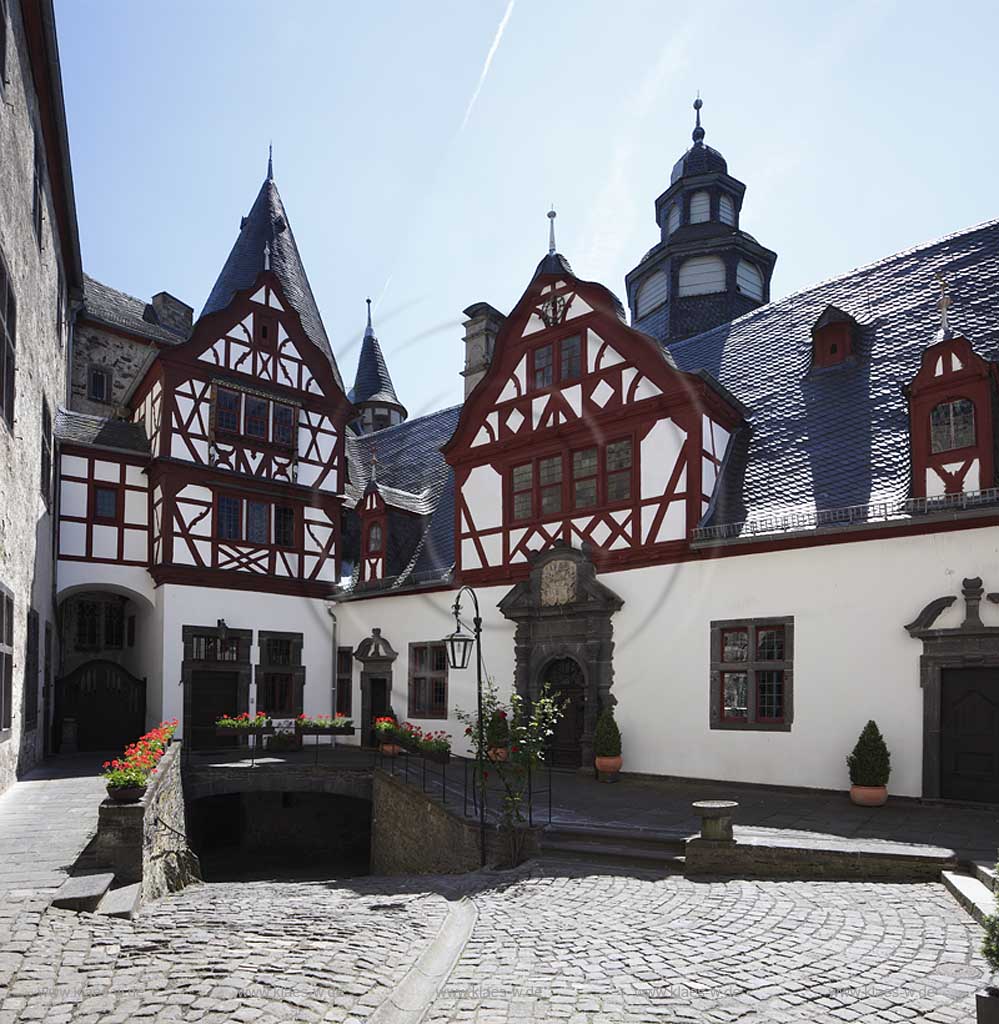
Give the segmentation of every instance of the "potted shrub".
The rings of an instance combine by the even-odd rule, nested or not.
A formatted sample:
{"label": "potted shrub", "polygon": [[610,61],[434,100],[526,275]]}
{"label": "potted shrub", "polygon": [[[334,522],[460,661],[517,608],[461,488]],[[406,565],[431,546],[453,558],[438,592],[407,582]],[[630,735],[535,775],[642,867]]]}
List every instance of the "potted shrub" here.
{"label": "potted shrub", "polygon": [[125,758],[104,762],[102,776],[105,780],[108,795],[114,802],[129,803],[139,801],[146,793],[148,777],[152,769],[146,768],[133,759]]}
{"label": "potted shrub", "polygon": [[616,782],[623,762],[621,754],[622,747],[620,731],[614,717],[612,709],[608,707],[601,712],[597,720],[594,738],[595,767],[601,782]]}
{"label": "potted shrub", "polygon": [[393,757],[398,755],[402,749],[399,743],[399,728],[394,716],[384,716],[374,719],[373,727],[382,755]]}
{"label": "potted shrub", "polygon": [[[989,966],[993,979],[999,972],[999,893],[996,893],[996,911],[987,917],[983,923],[985,932],[982,948],[982,953]],[[990,983],[985,989],[977,993],[976,1000],[977,1020],[978,1024],[999,1024],[999,987]]]}
{"label": "potted shrub", "polygon": [[510,741],[510,727],[507,712],[502,708],[497,708],[487,720],[485,731],[485,739],[488,759],[493,762],[501,762],[508,760]]}
{"label": "potted shrub", "polygon": [[871,719],[864,728],[853,751],[847,758],[851,782],[850,797],[852,802],[860,806],[874,807],[883,805],[887,799],[887,790],[886,786],[890,773],[890,754],[883,737],[875,722]]}

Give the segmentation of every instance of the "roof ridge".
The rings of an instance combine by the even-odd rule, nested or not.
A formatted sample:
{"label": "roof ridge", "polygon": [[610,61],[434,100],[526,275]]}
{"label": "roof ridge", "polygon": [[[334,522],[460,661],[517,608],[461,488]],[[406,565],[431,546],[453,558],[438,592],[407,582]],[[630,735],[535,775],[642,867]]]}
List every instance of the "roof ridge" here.
{"label": "roof ridge", "polygon": [[856,267],[841,274],[826,278],[751,310],[732,320],[683,339],[669,346],[669,351],[674,351],[696,340],[710,335],[718,331],[731,328],[733,325],[751,323],[756,317],[770,313],[785,303],[790,302],[818,289],[844,281],[858,274],[886,266],[899,259],[912,256],[948,242],[991,228],[999,227],[999,217],[939,237],[896,252],[880,259]]}
{"label": "roof ridge", "polygon": [[150,299],[136,296],[108,284],[84,272],[84,276],[85,282],[89,282],[123,297],[134,301],[143,303],[146,307],[151,305]]}

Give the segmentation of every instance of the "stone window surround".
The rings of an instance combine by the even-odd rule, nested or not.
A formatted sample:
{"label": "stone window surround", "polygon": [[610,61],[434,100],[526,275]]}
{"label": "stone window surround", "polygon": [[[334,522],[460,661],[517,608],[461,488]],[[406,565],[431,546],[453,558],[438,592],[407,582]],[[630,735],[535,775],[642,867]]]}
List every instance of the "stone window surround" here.
{"label": "stone window surround", "polygon": [[221,637],[223,629],[219,626],[201,626],[183,625],[182,636],[184,657],[181,664],[183,699],[182,738],[192,714],[194,672],[213,668],[223,671],[231,671],[237,673],[237,706],[232,713],[249,710],[249,696],[252,668],[250,661],[250,649],[253,631],[249,629],[226,628],[226,638],[237,640],[238,655],[236,661],[224,661],[197,659],[193,657],[194,637],[207,636]]}
{"label": "stone window surround", "polygon": [[[443,671],[434,670],[432,665],[433,647],[445,648],[444,644],[438,640],[430,641],[414,642],[409,644],[409,670],[407,692],[407,717],[412,719],[429,720],[444,720],[448,718],[449,679],[446,651]],[[425,678],[431,697],[435,679],[443,678],[444,688],[443,714],[433,713],[440,708],[435,708],[429,699],[425,710],[418,710],[414,700],[415,648],[427,648],[428,669],[420,675]]]}
{"label": "stone window surround", "polygon": [[[293,676],[294,696],[294,706],[292,718],[303,712],[304,688],[306,681],[306,670],[302,662],[302,651],[304,639],[303,633],[262,630],[257,632],[259,652],[258,663],[254,668],[254,674],[256,703],[259,708],[261,701],[260,695],[267,674],[274,672],[278,674]],[[269,659],[268,640],[289,640],[291,649],[290,664],[271,663]],[[265,711],[271,712],[273,709],[264,706]]]}
{"label": "stone window surround", "polygon": [[14,593],[0,582],[0,601],[4,604],[3,612],[0,616],[0,742],[8,740],[12,733],[13,675],[13,643]]}
{"label": "stone window surround", "polygon": [[[793,723],[794,707],[793,694],[794,616],[776,617],[745,618],[726,620],[712,620],[710,627],[710,667],[709,727],[714,730],[736,731],[789,732]],[[746,627],[754,634],[757,628],[780,625],[784,628],[785,648],[783,661],[768,662],[752,659],[737,663],[721,661],[721,635],[723,631]],[[757,671],[775,670],[783,671],[783,721],[755,721],[756,695],[755,675]],[[746,721],[724,719],[722,715],[721,686],[722,671],[746,671],[749,676],[747,687],[748,712]]]}

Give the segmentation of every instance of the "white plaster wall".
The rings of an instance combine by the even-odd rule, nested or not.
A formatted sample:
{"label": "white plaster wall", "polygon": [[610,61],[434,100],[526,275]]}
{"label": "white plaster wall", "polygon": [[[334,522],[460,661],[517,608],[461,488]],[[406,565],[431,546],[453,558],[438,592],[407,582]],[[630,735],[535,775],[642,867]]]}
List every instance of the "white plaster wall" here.
{"label": "white plaster wall", "polygon": [[[961,582],[965,576],[983,575],[987,588],[999,585],[999,533],[994,528],[753,555],[601,575],[600,579],[625,600],[615,618],[614,686],[627,770],[681,776],[839,789],[849,786],[845,760],[867,719],[876,719],[892,752],[891,790],[898,795],[920,796],[922,764],[922,693],[919,683],[920,644],[902,629],[932,598],[954,594],[959,599],[937,625],[958,625],[962,617]],[[794,721],[789,733],[709,730],[710,622],[715,619],[794,615]],[[999,611],[983,604],[983,619],[999,626]]]}
{"label": "white plaster wall", "polygon": [[[336,607],[339,645],[355,648],[377,626],[399,655],[393,667],[392,704],[400,719],[407,720],[408,707],[409,644],[441,640],[455,630],[451,609],[455,598],[454,590],[340,602]],[[483,646],[484,674],[494,678],[505,701],[513,687],[514,669],[513,624],[503,618],[496,606],[509,587],[477,588],[483,622]],[[425,730],[446,729],[452,736],[452,747],[456,753],[467,753],[469,749],[464,736],[464,727],[455,716],[455,708],[473,710],[476,702],[476,675],[474,653],[469,669],[449,672],[448,687],[449,718],[445,720],[413,719]],[[359,684],[361,666],[355,657],[353,705],[355,721],[359,722],[361,707]],[[470,627],[473,608],[466,598],[463,608],[463,617]]]}
{"label": "white plaster wall", "polygon": [[[214,626],[221,617],[230,629],[250,629],[254,631],[251,647],[251,664],[255,666],[259,663],[258,630],[298,632],[303,634],[302,660],[307,670],[303,697],[305,714],[331,714],[333,673],[331,620],[323,600],[295,596],[164,584],[157,591],[157,603],[162,625],[162,698],[159,709],[151,711],[151,718],[177,718],[183,723],[183,694],[181,670],[183,658],[182,626]],[[251,687],[250,711],[256,708],[255,685]]]}

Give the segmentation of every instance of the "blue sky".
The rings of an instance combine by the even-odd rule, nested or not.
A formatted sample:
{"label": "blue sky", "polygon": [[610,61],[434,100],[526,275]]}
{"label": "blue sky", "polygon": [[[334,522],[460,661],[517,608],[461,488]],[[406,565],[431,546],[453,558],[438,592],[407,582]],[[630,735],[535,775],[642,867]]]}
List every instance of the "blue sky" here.
{"label": "blue sky", "polygon": [[352,4],[324,0],[172,0],[56,0],[85,269],[97,279],[141,297],[166,289],[200,311],[265,174],[268,142],[273,141],[275,174],[344,378],[353,381],[368,294],[398,393],[413,416],[461,400],[462,309],[479,300],[509,311],[547,248],[547,209],[556,204],[559,247],[581,277],[602,281],[623,297],[623,276],[657,240],[653,204],[690,139],[693,96],[701,90],[706,138],[747,186],[741,225],[779,255],[772,288],[775,298],[939,235],[999,216],[994,180],[999,153],[995,123],[999,6],[991,2],[779,2],[688,4],[658,0],[538,0]]}

